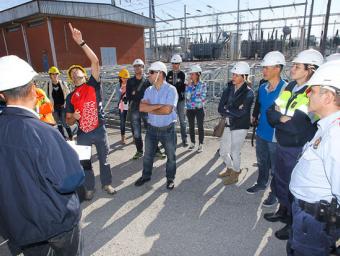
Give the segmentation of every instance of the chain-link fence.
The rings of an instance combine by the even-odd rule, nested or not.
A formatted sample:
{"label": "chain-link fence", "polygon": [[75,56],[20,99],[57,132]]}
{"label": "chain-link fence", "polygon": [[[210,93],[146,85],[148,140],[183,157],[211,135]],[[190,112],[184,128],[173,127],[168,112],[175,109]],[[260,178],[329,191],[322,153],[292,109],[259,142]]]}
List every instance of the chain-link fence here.
{"label": "chain-link fence", "polygon": [[[226,63],[222,61],[210,61],[212,62],[182,63],[181,69],[187,74],[188,74],[191,65],[196,64],[200,64],[202,68],[202,81],[207,84],[207,100],[206,107],[205,128],[211,129],[217,124],[219,117],[218,111],[217,110],[219,101],[227,82],[231,80],[231,70],[235,62]],[[104,100],[103,101],[103,105],[105,108],[106,116],[111,119],[118,119],[118,99],[116,96],[116,90],[118,87],[118,73],[123,67],[126,68],[133,74],[133,68],[130,64],[126,66],[102,67],[101,74],[101,79],[102,83]],[[256,62],[252,61],[250,64],[250,79],[252,88],[256,91],[258,88],[259,83],[262,78],[262,67]],[[36,80],[37,85],[41,87],[50,80],[47,73],[41,73],[39,77]],[[284,68],[282,75],[282,79],[289,79],[289,73],[290,67],[289,65]],[[66,73],[62,72],[60,79],[67,80]]]}

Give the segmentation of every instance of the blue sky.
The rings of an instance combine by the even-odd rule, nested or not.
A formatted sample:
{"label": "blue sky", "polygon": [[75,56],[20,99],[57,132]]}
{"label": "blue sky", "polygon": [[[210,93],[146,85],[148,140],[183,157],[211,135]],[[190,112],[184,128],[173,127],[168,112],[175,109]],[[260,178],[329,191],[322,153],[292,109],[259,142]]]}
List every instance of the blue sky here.
{"label": "blue sky", "polygon": [[[187,16],[206,14],[210,14],[223,11],[232,11],[237,9],[237,0],[217,0],[213,1],[203,0],[155,0],[156,20],[165,19],[169,19],[173,17],[179,18],[184,16],[184,6],[186,4]],[[240,0],[240,9],[246,9],[282,5],[294,3],[302,3],[306,0]],[[304,6],[285,8],[262,11],[261,18],[266,19],[285,17],[300,16],[304,16]],[[116,5],[123,8],[148,16],[149,12],[148,4],[149,0],[116,0]],[[216,16],[187,19],[187,26],[196,26],[212,24],[216,24]],[[285,25],[292,26],[302,24],[303,19],[297,20],[292,20],[262,23],[262,28],[277,27]],[[315,0],[314,9],[314,14],[325,14],[327,4],[327,0]],[[340,23],[340,15],[330,18],[330,23],[328,31],[328,35],[333,35],[337,29],[340,29],[340,25],[335,23]],[[226,15],[218,16],[218,24],[229,23],[236,23],[237,19],[236,13]],[[156,29],[161,30],[175,28],[179,28],[181,23],[179,20],[175,22],[159,23]],[[1,10],[29,1],[25,0],[0,1],[0,10]],[[254,12],[246,12],[241,14],[241,21],[246,21],[257,20],[259,16],[259,11]],[[216,28],[195,29],[189,30],[188,33],[207,33],[211,32],[216,34]],[[332,0],[331,13],[340,13],[340,0]],[[243,33],[243,38],[248,34],[248,30],[256,29],[255,25],[249,24],[241,25],[241,29],[246,30]],[[219,27],[219,31],[231,31],[236,29],[236,25],[224,25]],[[162,38],[164,44],[172,40],[173,32],[163,32],[162,35],[168,35],[168,38]],[[314,26],[312,32],[316,37],[320,37],[321,31],[321,26]],[[110,3],[110,0],[83,0],[80,2],[89,2]],[[324,20],[323,17],[313,19],[313,24],[322,24]],[[297,28],[292,28],[292,36],[297,37],[299,33]],[[269,29],[264,32],[266,38],[268,33],[272,33]],[[278,27],[278,34],[281,34],[282,29]],[[309,15],[309,4],[307,10],[307,15]],[[308,18],[306,22],[308,25]]]}

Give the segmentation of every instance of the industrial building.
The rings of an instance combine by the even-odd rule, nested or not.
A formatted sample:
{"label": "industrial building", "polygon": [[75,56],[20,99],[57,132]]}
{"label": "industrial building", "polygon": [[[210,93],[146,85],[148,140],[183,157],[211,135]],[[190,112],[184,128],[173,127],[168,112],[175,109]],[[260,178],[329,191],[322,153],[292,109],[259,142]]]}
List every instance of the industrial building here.
{"label": "industrial building", "polygon": [[9,55],[13,54],[25,59],[38,71],[46,71],[50,65],[54,65],[64,70],[71,65],[79,63],[88,66],[90,64],[82,52],[80,47],[75,44],[69,31],[68,22],[70,22],[83,33],[83,37],[95,52],[101,61],[101,65],[130,64],[137,57],[145,59],[144,38],[144,28],[151,28],[155,25],[153,20],[144,16],[122,9],[110,4],[104,4],[46,0],[35,0],[0,12],[0,27],[1,31],[0,48],[0,56]]}

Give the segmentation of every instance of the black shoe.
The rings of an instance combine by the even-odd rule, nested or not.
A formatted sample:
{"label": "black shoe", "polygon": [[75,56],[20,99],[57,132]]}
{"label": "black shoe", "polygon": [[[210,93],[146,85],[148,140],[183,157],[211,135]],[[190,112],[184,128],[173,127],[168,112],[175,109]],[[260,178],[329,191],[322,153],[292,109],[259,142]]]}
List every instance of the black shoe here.
{"label": "black shoe", "polygon": [[254,194],[260,191],[262,191],[266,189],[266,186],[263,186],[256,184],[246,190],[247,193],[250,194]]}
{"label": "black shoe", "polygon": [[92,200],[94,196],[94,192],[96,191],[92,190],[86,190],[84,196],[84,200],[89,201],[91,201]]}
{"label": "black shoe", "polygon": [[135,182],[135,186],[139,187],[140,186],[145,185],[143,184],[151,180],[151,178],[147,178],[141,177]]}
{"label": "black shoe", "polygon": [[183,141],[182,144],[183,147],[187,147],[188,145],[187,141]]}
{"label": "black shoe", "polygon": [[284,207],[280,206],[277,212],[267,213],[264,214],[264,219],[265,219],[270,222],[274,222],[281,221],[279,222],[287,223],[288,219],[287,213],[287,209]]}
{"label": "black shoe", "polygon": [[167,180],[167,183],[166,188],[170,190],[172,190],[173,189],[175,185],[173,180]]}
{"label": "black shoe", "polygon": [[291,231],[291,226],[288,224],[287,223],[284,227],[279,230],[275,232],[275,237],[279,239],[280,240],[287,240],[289,239],[289,235]]}
{"label": "black shoe", "polygon": [[271,192],[270,192],[268,196],[264,201],[262,205],[265,207],[270,207],[276,204],[278,200],[277,199],[275,195]]}

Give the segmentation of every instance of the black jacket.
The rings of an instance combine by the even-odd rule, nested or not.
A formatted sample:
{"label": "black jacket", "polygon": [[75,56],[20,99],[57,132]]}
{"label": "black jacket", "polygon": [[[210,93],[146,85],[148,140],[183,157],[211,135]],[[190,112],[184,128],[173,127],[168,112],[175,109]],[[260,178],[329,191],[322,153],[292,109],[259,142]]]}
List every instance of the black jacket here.
{"label": "black jacket", "polygon": [[3,236],[17,246],[22,246],[43,241],[62,233],[71,230],[79,221],[81,214],[78,197],[74,191],[84,181],[84,173],[76,153],[66,142],[58,131],[49,125],[39,120],[34,114],[27,110],[15,107],[5,107],[0,116],[0,200],[1,204],[0,211],[0,229]]}
{"label": "black jacket", "polygon": [[245,83],[235,92],[235,87],[230,81],[223,93],[219,103],[218,111],[222,116],[229,117],[230,126],[230,130],[245,129],[249,129],[250,125],[250,117],[251,107],[253,103],[254,98],[254,94],[251,88]]}
{"label": "black jacket", "polygon": [[143,99],[145,91],[149,86],[151,86],[150,82],[144,76],[141,80],[137,80],[135,76],[127,80],[126,97],[129,103],[129,107],[131,111],[139,111],[139,105],[141,100]]}
{"label": "black jacket", "polygon": [[[277,141],[281,146],[294,147],[301,147],[307,142],[313,138],[317,129],[316,122],[312,124],[310,117],[305,113],[297,109],[294,113],[290,120],[284,123],[280,122],[281,115],[283,114],[275,109],[275,102],[267,111],[267,118],[270,125],[275,128],[275,133]],[[297,82],[293,81],[286,86],[285,91],[292,91]],[[294,98],[298,95],[304,93],[307,87],[307,85],[294,94]],[[290,104],[291,99],[287,104],[287,109]]]}
{"label": "black jacket", "polygon": [[177,74],[177,78],[175,82],[174,79],[174,74],[173,70],[172,70],[168,72],[166,79],[167,82],[175,86],[177,90],[178,96],[178,101],[181,101],[185,99],[185,75],[183,71],[179,71]]}

